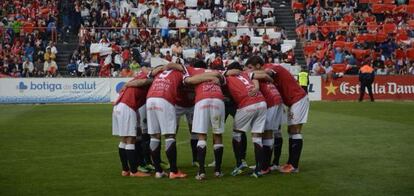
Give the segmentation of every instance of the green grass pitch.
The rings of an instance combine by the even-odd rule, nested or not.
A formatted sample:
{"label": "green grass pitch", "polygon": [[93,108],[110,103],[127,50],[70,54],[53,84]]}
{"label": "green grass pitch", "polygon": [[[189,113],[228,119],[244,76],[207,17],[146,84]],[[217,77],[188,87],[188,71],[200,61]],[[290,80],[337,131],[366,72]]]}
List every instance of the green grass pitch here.
{"label": "green grass pitch", "polygon": [[[233,177],[229,175],[234,165],[234,159],[231,147],[231,122],[227,122],[223,168],[226,175],[221,179],[214,179],[212,168],[207,169],[207,180],[200,182],[193,179],[197,169],[192,167],[187,127],[182,120],[178,136],[178,164],[181,169],[189,174],[189,178],[180,180],[120,177],[120,165],[117,153],[118,138],[111,136],[111,105],[0,105],[0,195],[414,195],[414,102],[389,102],[367,103],[345,102],[312,102],[308,123],[304,128],[304,148],[300,165],[301,173],[293,175],[285,175],[274,173],[259,179],[246,176]],[[283,127],[284,139],[282,162],[287,160],[287,134]],[[208,141],[207,163],[213,160],[211,136]],[[248,163],[253,164],[252,147],[249,136]]]}

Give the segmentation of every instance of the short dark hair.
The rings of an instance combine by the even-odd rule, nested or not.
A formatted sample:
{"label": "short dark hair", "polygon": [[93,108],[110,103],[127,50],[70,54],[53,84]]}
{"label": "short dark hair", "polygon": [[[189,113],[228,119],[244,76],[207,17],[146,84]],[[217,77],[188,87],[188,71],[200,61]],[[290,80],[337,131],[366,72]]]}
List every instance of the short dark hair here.
{"label": "short dark hair", "polygon": [[234,69],[243,70],[243,66],[239,63],[237,62],[233,62],[227,66],[228,71],[230,69]]}
{"label": "short dark hair", "polygon": [[193,67],[198,68],[202,68],[206,69],[207,68],[207,64],[202,60],[195,60],[193,64]]}
{"label": "short dark hair", "polygon": [[256,66],[258,64],[262,65],[264,64],[264,60],[261,57],[256,55],[257,56],[253,56],[248,59],[245,64],[246,66],[250,64],[254,66]]}

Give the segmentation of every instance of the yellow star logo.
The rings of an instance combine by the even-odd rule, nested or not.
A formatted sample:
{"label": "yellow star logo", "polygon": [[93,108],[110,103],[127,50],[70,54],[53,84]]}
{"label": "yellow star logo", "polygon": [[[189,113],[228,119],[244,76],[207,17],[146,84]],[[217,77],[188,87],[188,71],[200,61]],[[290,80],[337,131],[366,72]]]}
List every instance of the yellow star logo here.
{"label": "yellow star logo", "polygon": [[327,95],[331,94],[336,95],[336,90],[338,87],[333,85],[332,81],[331,83],[330,81],[330,85],[325,87],[327,90]]}

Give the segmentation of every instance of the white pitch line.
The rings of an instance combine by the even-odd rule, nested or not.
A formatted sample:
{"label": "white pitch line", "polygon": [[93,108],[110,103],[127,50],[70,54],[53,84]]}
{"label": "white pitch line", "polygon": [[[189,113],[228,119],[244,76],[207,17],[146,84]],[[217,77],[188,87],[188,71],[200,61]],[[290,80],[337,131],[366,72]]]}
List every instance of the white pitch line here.
{"label": "white pitch line", "polygon": [[[80,157],[85,156],[102,155],[107,154],[116,153],[116,151],[108,151],[104,152],[95,152],[91,153],[73,154],[56,156],[52,156],[36,157],[19,159],[5,160],[0,160],[0,163],[4,163],[15,162],[24,161],[43,160],[52,159],[67,158]],[[183,144],[190,143],[187,141],[180,141],[182,142],[177,142],[177,145],[181,145]]]}

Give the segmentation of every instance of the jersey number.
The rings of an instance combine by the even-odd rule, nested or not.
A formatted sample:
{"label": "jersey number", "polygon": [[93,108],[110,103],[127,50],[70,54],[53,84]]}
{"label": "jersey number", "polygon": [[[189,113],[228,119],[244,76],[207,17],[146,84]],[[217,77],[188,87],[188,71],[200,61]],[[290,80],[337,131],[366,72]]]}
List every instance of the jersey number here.
{"label": "jersey number", "polygon": [[249,81],[245,78],[239,75],[237,77],[241,82],[247,86],[250,86],[251,85]]}
{"label": "jersey number", "polygon": [[174,70],[166,70],[162,72],[159,76],[159,78],[164,79]]}

